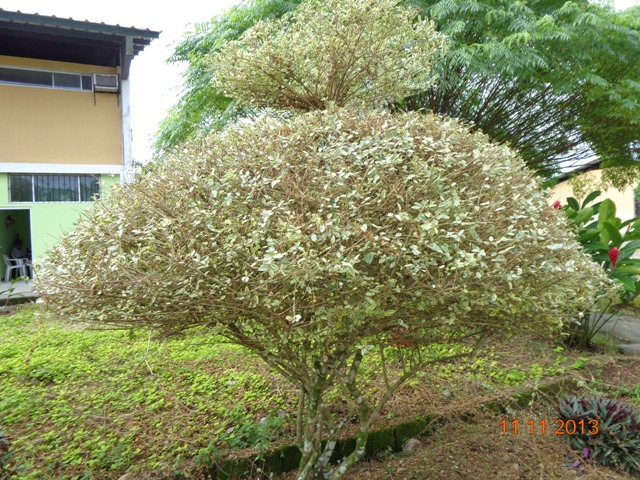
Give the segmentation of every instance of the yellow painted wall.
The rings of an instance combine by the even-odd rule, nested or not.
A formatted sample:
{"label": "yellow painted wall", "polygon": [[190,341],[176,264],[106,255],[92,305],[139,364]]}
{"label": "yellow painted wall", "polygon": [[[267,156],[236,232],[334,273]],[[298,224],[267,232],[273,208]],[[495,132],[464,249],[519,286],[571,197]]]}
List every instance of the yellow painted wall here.
{"label": "yellow painted wall", "polygon": [[[95,95],[91,92],[12,85],[0,85],[0,162],[19,163],[104,164],[120,165],[122,161],[121,113],[117,95],[101,93]],[[116,68],[110,68],[0,56],[0,65],[21,67],[82,74],[97,73],[116,74]]]}
{"label": "yellow painted wall", "polygon": [[43,70],[84,74],[98,73],[99,74],[116,74],[118,70],[114,67],[97,66],[64,62],[16,57],[6,56],[0,55],[0,65]]}
{"label": "yellow painted wall", "polygon": [[[635,203],[634,188],[630,186],[623,190],[619,190],[611,188],[602,193],[598,200],[603,200],[606,198],[613,200],[616,205],[616,215],[624,221],[635,217]],[[567,197],[575,196],[568,180],[555,185],[549,195],[549,200],[552,205],[558,199],[564,206]],[[601,177],[601,170],[591,170],[582,174],[594,181],[594,184],[599,184]],[[582,202],[582,197],[577,199]],[[596,188],[590,189],[595,190]]]}

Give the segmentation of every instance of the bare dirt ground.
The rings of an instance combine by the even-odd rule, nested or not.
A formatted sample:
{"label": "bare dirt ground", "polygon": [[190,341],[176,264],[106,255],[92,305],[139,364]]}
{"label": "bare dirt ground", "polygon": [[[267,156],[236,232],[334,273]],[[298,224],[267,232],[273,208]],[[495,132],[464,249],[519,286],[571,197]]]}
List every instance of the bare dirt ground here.
{"label": "bare dirt ground", "polygon": [[[538,431],[532,434],[526,429],[517,435],[512,432],[503,434],[500,422],[505,417],[483,413],[479,413],[467,418],[455,420],[440,429],[431,436],[422,438],[423,446],[412,454],[394,454],[358,464],[345,476],[345,480],[572,480],[578,478],[589,480],[622,480],[630,478],[626,474],[587,463],[577,468],[570,468],[570,464],[579,459],[579,455],[568,448],[563,437],[555,434],[553,430],[549,430],[543,435]],[[533,419],[536,423],[545,418],[548,424],[554,420],[555,412],[550,408],[544,417],[540,415],[540,409],[536,407],[536,413],[529,409],[518,410],[507,417],[509,421],[517,418],[522,425]],[[281,476],[278,480],[294,480],[294,472]]]}
{"label": "bare dirt ground", "polygon": [[[629,477],[606,468],[587,465],[575,469],[568,466],[580,457],[568,448],[563,437],[554,434],[553,428],[542,435],[539,431],[531,434],[526,427],[516,435],[512,432],[502,434],[502,427],[499,423],[502,417],[488,414],[479,414],[465,419],[458,419],[442,428],[431,437],[423,439],[423,447],[410,456],[398,455],[360,464],[348,476],[348,480],[421,480],[425,479],[454,480],[567,480],[577,478],[582,471],[580,478],[595,480],[621,480]],[[543,418],[553,423],[555,412],[550,409],[544,417],[538,413],[527,409],[514,412],[508,419],[518,419],[521,425],[531,420],[538,422]]]}
{"label": "bare dirt ground", "polygon": [[[345,476],[345,480],[571,480],[575,479],[596,480],[622,480],[630,478],[628,474],[592,464],[588,460],[577,467],[570,466],[581,457],[567,446],[565,436],[556,434],[554,428],[547,428],[545,435],[540,432],[539,423],[543,419],[551,426],[557,417],[554,398],[541,398],[527,407],[503,414],[486,411],[467,402],[452,409],[453,404],[439,411],[451,413],[449,422],[429,436],[421,437],[422,446],[411,454],[388,454],[372,460],[360,462]],[[617,356],[607,358],[576,373],[576,377],[581,378],[586,384],[579,393],[590,394],[590,387],[599,392],[618,392],[631,391],[640,380],[640,358]],[[510,422],[517,419],[520,425],[518,435],[514,434]],[[295,473],[280,476],[277,480],[294,480]],[[502,420],[508,421],[507,433],[503,432]],[[527,424],[531,419],[535,426],[533,434]]]}

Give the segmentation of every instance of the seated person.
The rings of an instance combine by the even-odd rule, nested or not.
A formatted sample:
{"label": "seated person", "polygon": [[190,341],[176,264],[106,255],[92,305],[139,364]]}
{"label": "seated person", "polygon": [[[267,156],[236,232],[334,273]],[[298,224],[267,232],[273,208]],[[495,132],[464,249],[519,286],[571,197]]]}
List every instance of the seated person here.
{"label": "seated person", "polygon": [[[9,255],[11,259],[19,259],[28,262],[29,258],[23,246],[21,239],[17,238],[13,243],[13,245]],[[26,275],[31,276],[30,272],[28,267],[26,267]],[[17,272],[15,271],[12,273],[17,276]]]}
{"label": "seated person", "polygon": [[14,259],[26,259],[27,255],[23,247],[22,241],[18,238],[13,244],[12,248],[10,252],[10,257]]}

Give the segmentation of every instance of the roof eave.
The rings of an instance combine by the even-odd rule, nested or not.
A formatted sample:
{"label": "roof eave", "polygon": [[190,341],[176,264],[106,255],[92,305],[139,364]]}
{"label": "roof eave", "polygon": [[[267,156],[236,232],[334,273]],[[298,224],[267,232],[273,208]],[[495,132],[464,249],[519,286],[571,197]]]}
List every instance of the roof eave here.
{"label": "roof eave", "polygon": [[[131,62],[136,54],[140,53],[155,39],[159,37],[160,32],[144,29],[99,23],[17,12],[11,12],[0,9],[0,31],[6,39],[14,36],[21,39],[17,42],[5,43],[7,55],[91,64],[105,66],[120,66],[122,78],[126,80],[129,75]],[[72,44],[83,45],[83,55],[74,50]],[[4,50],[0,48],[0,56]]]}

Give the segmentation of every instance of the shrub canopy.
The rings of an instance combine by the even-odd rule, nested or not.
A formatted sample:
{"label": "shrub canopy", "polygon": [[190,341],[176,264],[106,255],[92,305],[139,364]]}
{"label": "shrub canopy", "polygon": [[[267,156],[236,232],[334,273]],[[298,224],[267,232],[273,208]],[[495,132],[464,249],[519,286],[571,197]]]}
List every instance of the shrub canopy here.
{"label": "shrub canopy", "polygon": [[[604,276],[581,250],[561,214],[552,209],[514,152],[492,144],[482,134],[471,134],[455,121],[413,113],[393,115],[387,112],[347,110],[309,113],[287,120],[267,116],[189,145],[135,182],[113,192],[103,203],[86,214],[76,228],[51,253],[38,285],[49,304],[87,319],[122,326],[148,326],[172,330],[203,323],[218,323],[240,335],[272,335],[274,342],[264,342],[274,353],[285,344],[300,350],[300,357],[321,355],[345,342],[356,345],[399,326],[409,326],[426,337],[434,330],[467,328],[501,332],[545,325],[590,300]],[[307,348],[310,342],[326,347],[319,351]]]}
{"label": "shrub canopy", "polygon": [[445,42],[445,36],[437,32],[429,21],[417,18],[417,10],[400,7],[392,0],[346,2],[342,0],[311,0],[300,5],[296,11],[275,21],[259,22],[246,32],[240,40],[230,42],[217,54],[211,57],[213,83],[230,96],[249,106],[306,110],[322,110],[331,105],[344,106],[356,104],[379,105],[400,100],[409,93],[418,91],[429,85],[434,54],[442,52]]}
{"label": "shrub canopy", "polygon": [[[433,21],[438,31],[448,36],[448,54],[436,57],[434,64],[435,81],[400,104],[404,109],[430,110],[442,115],[464,119],[472,128],[484,131],[493,141],[507,144],[519,152],[529,167],[546,176],[556,175],[561,169],[593,158],[594,152],[604,163],[606,177],[617,186],[638,183],[640,94],[640,5],[617,13],[610,2],[547,0],[530,0],[524,3],[507,0],[403,0],[401,4],[421,8],[421,13]],[[235,7],[187,32],[169,60],[187,65],[184,91],[159,128],[156,147],[160,153],[189,138],[220,128],[232,119],[247,114],[212,78],[209,57],[215,58],[229,41],[236,40],[257,21],[278,18],[305,3],[300,0],[245,0]]]}

